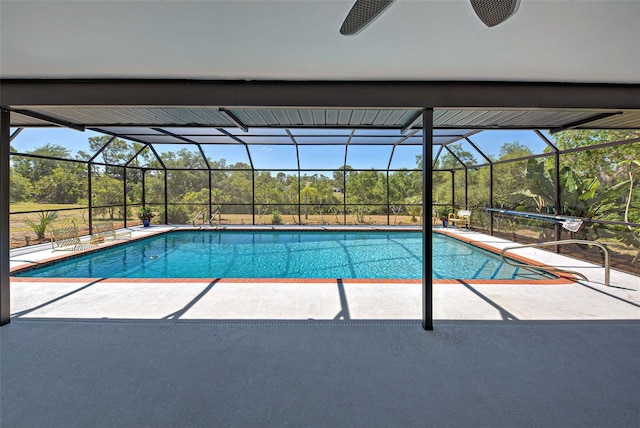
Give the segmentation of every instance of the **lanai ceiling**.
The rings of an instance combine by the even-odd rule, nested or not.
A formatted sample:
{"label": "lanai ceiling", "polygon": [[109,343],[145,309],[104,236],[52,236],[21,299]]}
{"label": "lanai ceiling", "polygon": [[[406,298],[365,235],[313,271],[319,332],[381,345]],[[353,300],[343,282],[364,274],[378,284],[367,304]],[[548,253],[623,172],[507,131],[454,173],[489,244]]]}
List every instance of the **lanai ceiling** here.
{"label": "lanai ceiling", "polygon": [[186,1],[4,1],[0,2],[0,77],[6,78],[163,78],[229,80],[382,80],[640,83],[640,3],[636,0],[556,0],[550,1],[522,0],[516,14],[499,26],[488,28],[475,16],[468,0],[398,0],[368,28],[356,36],[344,37],[338,31],[354,0]]}
{"label": "lanai ceiling", "polygon": [[[0,71],[4,94],[14,78],[44,82],[48,79],[169,79],[226,81],[353,82],[551,82],[556,84],[633,85],[637,94],[640,72],[640,1],[546,1],[522,0],[516,15],[496,27],[487,28],[473,13],[468,0],[430,1],[397,0],[377,21],[356,36],[344,37],[337,32],[354,1],[126,1],[20,1],[0,2]],[[102,130],[119,136],[153,134],[156,127],[270,127],[421,128],[420,106],[432,102],[435,128],[487,129],[502,128],[640,128],[639,102],[607,103],[577,108],[561,99],[556,108],[540,103],[534,87],[521,102],[503,103],[487,91],[481,95],[489,103],[470,102],[463,89],[442,104],[432,100],[372,105],[355,96],[335,104],[309,99],[308,104],[287,103],[287,95],[270,105],[262,99],[260,103],[215,100],[191,104],[186,96],[183,103],[137,102],[134,95],[124,106],[114,98],[105,103],[73,103],[73,96],[62,102],[49,102],[44,95],[37,103],[13,102],[3,95],[2,104],[12,109],[12,127],[58,125]],[[120,134],[122,127],[145,127],[148,131]],[[107,99],[108,88],[99,88],[95,95]],[[55,89],[55,83],[43,88],[43,94]]]}

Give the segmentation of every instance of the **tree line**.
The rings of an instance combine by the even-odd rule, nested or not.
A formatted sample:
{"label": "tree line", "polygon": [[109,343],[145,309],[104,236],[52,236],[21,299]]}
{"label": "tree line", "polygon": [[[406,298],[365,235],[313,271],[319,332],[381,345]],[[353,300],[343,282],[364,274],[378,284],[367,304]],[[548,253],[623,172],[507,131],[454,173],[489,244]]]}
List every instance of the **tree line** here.
{"label": "tree line", "polygon": [[[415,168],[394,171],[356,170],[340,164],[331,172],[287,172],[252,170],[249,164],[241,162],[228,165],[224,159],[207,159],[211,172],[200,153],[185,148],[174,152],[162,152],[162,162],[167,169],[167,198],[170,222],[187,222],[195,207],[208,205],[210,198],[214,207],[231,206],[239,213],[250,212],[253,201],[258,217],[276,212],[295,213],[300,202],[303,215],[318,214],[330,216],[342,213],[345,203],[360,220],[367,214],[382,214],[419,216],[422,199],[422,159],[417,155]],[[489,201],[490,173],[488,166],[474,167],[484,161],[458,143],[448,145],[455,156],[445,150],[437,160],[432,178],[434,201],[439,215],[444,215],[455,206],[481,207],[486,206],[537,212],[553,212],[555,201],[555,158],[548,148],[544,157],[524,159],[534,155],[529,147],[518,142],[503,142],[497,155],[489,156],[492,162],[497,162],[493,169],[493,201]],[[619,220],[626,216],[632,222],[640,222],[638,189],[635,184],[640,167],[640,142],[565,153],[560,156],[561,214]],[[102,150],[111,136],[89,137],[90,150],[95,153],[102,149],[96,161],[109,166],[94,164],[91,168],[92,201],[97,213],[114,217],[123,215],[125,173],[127,204],[142,204],[142,182],[145,186],[145,202],[163,204],[165,195],[163,166],[149,147],[116,138]],[[86,161],[92,155],[81,151],[74,155],[64,146],[46,143],[25,153],[32,156],[12,155],[10,197],[12,202],[28,202],[88,205],[88,171]],[[639,131],[570,130],[554,135],[553,144],[561,151],[616,141],[639,139]],[[466,175],[460,161],[467,165]]]}

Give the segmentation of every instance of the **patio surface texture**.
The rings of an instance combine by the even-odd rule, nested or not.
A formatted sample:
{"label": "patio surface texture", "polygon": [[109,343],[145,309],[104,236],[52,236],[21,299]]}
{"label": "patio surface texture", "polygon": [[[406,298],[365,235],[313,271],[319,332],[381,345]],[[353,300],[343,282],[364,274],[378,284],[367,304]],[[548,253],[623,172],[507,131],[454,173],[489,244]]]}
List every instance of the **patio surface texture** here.
{"label": "patio surface texture", "polygon": [[[523,249],[517,253],[540,262],[566,266],[585,273],[590,281],[561,284],[434,284],[434,331],[421,330],[421,283],[367,283],[330,280],[320,283],[204,281],[175,282],[59,281],[12,280],[12,322],[0,329],[0,425],[10,427],[309,426],[403,427],[408,426],[591,426],[640,427],[640,278],[612,270],[612,287],[603,286],[603,268],[539,250]],[[49,249],[34,253],[12,255],[12,266],[51,257]],[[452,232],[499,248],[508,242],[473,232]],[[134,236],[146,233],[134,227]]]}

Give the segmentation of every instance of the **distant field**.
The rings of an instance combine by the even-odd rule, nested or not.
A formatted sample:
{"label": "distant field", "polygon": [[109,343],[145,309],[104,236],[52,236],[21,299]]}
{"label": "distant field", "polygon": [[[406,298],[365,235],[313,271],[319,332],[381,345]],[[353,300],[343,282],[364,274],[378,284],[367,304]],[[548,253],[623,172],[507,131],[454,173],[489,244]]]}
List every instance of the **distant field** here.
{"label": "distant field", "polygon": [[[54,204],[18,203],[10,205],[10,211],[17,214],[10,214],[10,224],[11,246],[13,248],[25,246],[28,238],[30,244],[38,243],[35,234],[25,221],[30,220],[37,223],[39,219],[39,212],[59,210],[57,218],[49,228],[63,227],[73,221],[78,228],[81,234],[88,234],[88,210],[86,206],[74,204]],[[344,215],[310,215],[306,219],[302,213],[301,218],[301,224],[344,224]],[[252,224],[253,218],[251,214],[236,214],[223,212],[221,219],[215,218],[214,223],[231,225],[236,224]],[[387,215],[366,215],[363,223],[359,223],[354,215],[349,214],[346,218],[346,224],[381,225],[387,225]],[[420,221],[412,222],[410,216],[399,215],[396,219],[392,214],[390,218],[390,225],[419,225]],[[281,224],[298,224],[298,216],[282,214]],[[261,216],[256,215],[255,219],[257,224],[272,224],[272,214]],[[120,218],[109,219],[94,215],[94,221],[107,220],[112,221],[117,228],[123,227],[124,223]],[[140,224],[140,223],[134,212],[127,222],[128,227]],[[156,224],[164,222],[162,218],[156,218],[151,222]],[[47,231],[44,242],[48,242],[49,233]],[[31,213],[20,213],[26,211]]]}
{"label": "distant field", "polygon": [[[63,210],[58,212],[57,218],[50,227],[59,227],[68,224],[72,221],[76,224],[82,233],[88,233],[88,210],[85,206],[76,204],[50,204],[28,203],[10,204],[10,212],[15,214],[10,214],[10,228],[11,248],[25,246],[27,237],[32,244],[39,243],[36,239],[36,235],[25,221],[29,220],[35,223],[39,222],[39,217],[40,211],[48,211]],[[30,213],[18,213],[25,211],[38,211]],[[45,237],[50,236],[46,232]]]}
{"label": "distant field", "polygon": [[53,210],[73,208],[84,208],[84,205],[72,204],[47,204],[28,202],[18,203],[10,204],[10,212],[32,211],[49,210]]}

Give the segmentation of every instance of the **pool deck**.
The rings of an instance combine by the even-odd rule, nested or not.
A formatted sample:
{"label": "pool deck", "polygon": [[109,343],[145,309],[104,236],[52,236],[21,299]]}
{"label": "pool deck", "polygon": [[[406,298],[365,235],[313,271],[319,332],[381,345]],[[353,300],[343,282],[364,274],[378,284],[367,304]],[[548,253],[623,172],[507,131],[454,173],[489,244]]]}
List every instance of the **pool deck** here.
{"label": "pool deck", "polygon": [[[421,280],[411,280],[242,279],[234,278],[188,279],[120,279],[114,278],[72,279],[12,278],[12,311],[14,319],[40,318],[47,319],[177,319],[186,320],[241,319],[328,320],[344,319],[377,320],[421,320]],[[604,268],[539,249],[526,248],[509,253],[539,263],[564,267],[584,274],[590,281],[547,280],[543,281],[439,280],[434,283],[434,319],[461,320],[493,320],[516,319],[523,320],[592,319],[640,319],[640,277],[612,270],[610,287],[604,286]],[[45,248],[31,253],[18,252],[10,258],[12,269],[70,255],[69,251],[55,251]],[[504,240],[465,230],[438,230],[443,233],[490,248],[500,249],[513,243]],[[176,227],[131,228],[134,239],[168,231]],[[236,227],[232,230],[250,230],[256,228]],[[325,227],[308,227],[313,230],[325,230]],[[369,227],[358,230],[380,230]]]}
{"label": "pool deck", "polygon": [[[5,426],[361,426],[596,426],[637,427],[640,414],[640,277],[612,270],[610,287],[604,286],[604,268],[545,251],[523,248],[516,253],[545,264],[560,265],[585,274],[590,281],[541,284],[452,282],[434,284],[434,332],[421,330],[421,283],[324,280],[319,282],[243,281],[228,279],[177,281],[61,280],[41,281],[11,279],[12,323],[0,328],[1,394],[0,425]],[[471,231],[449,229],[445,233],[499,249],[511,243]],[[57,256],[48,249],[30,253],[12,252],[12,268]],[[148,229],[132,228],[134,237],[171,229],[158,226]]]}

